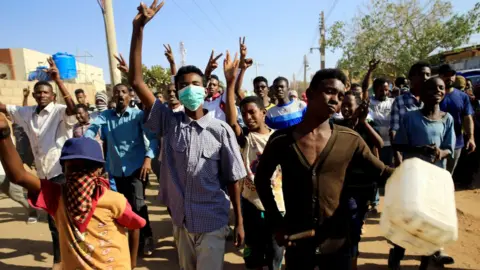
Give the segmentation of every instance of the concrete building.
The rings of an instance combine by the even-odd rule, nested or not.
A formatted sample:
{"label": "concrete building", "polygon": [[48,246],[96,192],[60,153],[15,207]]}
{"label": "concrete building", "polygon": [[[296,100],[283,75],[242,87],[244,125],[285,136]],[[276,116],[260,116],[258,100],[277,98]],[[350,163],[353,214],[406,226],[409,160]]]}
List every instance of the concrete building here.
{"label": "concrete building", "polygon": [[[29,73],[35,71],[40,66],[48,66],[47,59],[51,55],[36,51],[24,48],[9,48],[5,49],[0,49],[0,74],[5,74],[7,80],[27,81]],[[77,60],[76,62],[77,70],[77,79],[69,80],[68,83],[79,84],[91,84],[95,85],[95,89],[101,90],[105,90],[104,72],[102,68],[96,67]]]}

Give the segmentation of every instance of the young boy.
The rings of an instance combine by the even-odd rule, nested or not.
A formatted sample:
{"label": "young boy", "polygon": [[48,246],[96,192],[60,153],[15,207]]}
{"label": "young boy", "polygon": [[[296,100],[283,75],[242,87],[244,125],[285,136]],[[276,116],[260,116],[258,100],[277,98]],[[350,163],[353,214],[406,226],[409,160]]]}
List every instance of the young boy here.
{"label": "young boy", "polygon": [[28,190],[30,204],[37,208],[42,209],[52,216],[58,228],[59,233],[60,251],[62,259],[62,269],[130,269],[136,265],[136,253],[129,254],[129,250],[126,227],[130,229],[139,229],[145,225],[145,221],[134,213],[125,198],[120,194],[109,190],[108,181],[100,177],[104,162],[99,144],[92,139],[84,138],[74,138],[67,141],[62,149],[60,161],[66,180],[66,184],[59,184],[46,180],[42,180],[26,171],[10,137],[10,130],[5,116],[0,114],[0,152],[1,162],[11,182],[22,186]]}
{"label": "young boy", "polygon": [[[436,165],[441,168],[447,169],[446,158],[453,155],[456,141],[453,118],[450,114],[440,111],[440,104],[445,95],[445,85],[441,78],[435,77],[426,81],[422,91],[420,93],[420,99],[424,105],[422,109],[408,112],[404,115],[399,129],[396,134],[393,145],[396,150],[403,153],[403,159],[416,157]],[[400,266],[400,261],[403,257],[405,250],[398,246],[396,246],[390,251],[389,264],[390,269],[398,269]],[[442,264],[449,264],[453,263],[453,259],[440,251],[433,255],[435,262]],[[428,263],[427,258],[422,258],[422,263],[421,268],[425,270]]]}
{"label": "young boy", "polygon": [[[242,150],[242,155],[245,167],[247,171],[247,176],[243,181],[241,188],[243,189],[241,202],[245,234],[245,243],[244,258],[247,269],[263,269],[263,266],[268,266],[269,270],[277,269],[281,269],[283,257],[283,248],[276,243],[273,232],[268,227],[265,219],[263,206],[257,194],[254,182],[254,178],[258,162],[268,140],[274,131],[265,124],[265,116],[267,111],[264,105],[264,100],[257,96],[252,96],[244,98],[240,103],[240,108],[244,122],[246,123],[247,129],[242,129],[237,120],[237,111],[235,105],[235,81],[237,76],[236,72],[238,65],[238,61],[231,61],[229,53],[227,53],[224,63],[224,69],[227,85],[227,102],[225,108],[227,122],[233,129]],[[273,188],[278,209],[283,213],[285,210],[281,185],[281,172],[279,166],[271,178],[271,184]]]}
{"label": "young boy", "polygon": [[[362,228],[364,223],[365,216],[368,211],[369,206],[368,202],[375,202],[376,192],[376,184],[369,183],[365,184],[355,182],[356,179],[369,178],[375,178],[375,176],[370,174],[362,168],[353,168],[346,174],[346,181],[353,184],[346,186],[346,193],[350,199],[350,209],[352,212],[351,236],[352,254],[352,268],[357,270],[357,264],[359,252],[358,247],[361,237]],[[369,106],[368,102],[364,101],[359,105],[360,99],[355,97],[354,92],[348,91],[345,94],[341,107],[341,112],[344,119],[335,121],[336,124],[350,128],[358,132],[367,144],[372,152],[378,152],[383,146],[383,142],[382,138],[374,128],[374,123],[372,119],[368,119],[369,110]]]}
{"label": "young boy", "polygon": [[[286,248],[286,259],[287,269],[300,269],[310,270],[318,266],[322,269],[351,269],[351,250],[349,238],[349,225],[351,221],[351,214],[349,208],[349,199],[344,192],[344,186],[350,184],[344,181],[347,170],[353,167],[360,167],[377,177],[364,179],[348,179],[357,183],[372,184],[374,180],[384,181],[390,176],[393,170],[387,167],[373,155],[361,137],[350,129],[332,124],[329,120],[338,109],[339,102],[343,97],[347,78],[343,72],[337,69],[324,69],[315,74],[307,91],[307,96],[309,103],[302,121],[297,125],[275,132],[270,138],[264,150],[257,168],[254,181],[258,194],[265,209],[265,214],[269,219],[269,227],[276,232],[276,239],[282,246],[292,234],[315,231],[314,237],[301,239]],[[282,187],[285,205],[285,218],[278,208],[271,186],[271,177],[280,164],[282,172]]]}

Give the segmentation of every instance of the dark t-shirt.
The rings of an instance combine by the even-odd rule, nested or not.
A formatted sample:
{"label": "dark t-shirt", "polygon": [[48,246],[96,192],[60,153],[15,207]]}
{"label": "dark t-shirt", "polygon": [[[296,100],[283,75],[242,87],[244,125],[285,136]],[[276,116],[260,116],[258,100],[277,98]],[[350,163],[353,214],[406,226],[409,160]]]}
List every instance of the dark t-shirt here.
{"label": "dark t-shirt", "polygon": [[462,128],[463,118],[468,115],[473,115],[474,113],[470,101],[469,96],[463,92],[455,88],[450,94],[446,94],[444,98],[440,104],[440,109],[445,112],[448,112],[453,118],[454,122],[454,126],[456,138],[456,144],[455,149],[458,149],[464,147],[464,140],[462,132]]}

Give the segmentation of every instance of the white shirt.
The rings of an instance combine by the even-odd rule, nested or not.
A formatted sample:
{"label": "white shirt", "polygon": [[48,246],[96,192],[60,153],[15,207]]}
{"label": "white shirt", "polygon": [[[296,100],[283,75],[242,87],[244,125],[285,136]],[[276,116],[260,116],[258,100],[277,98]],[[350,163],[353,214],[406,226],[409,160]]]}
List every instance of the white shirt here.
{"label": "white shirt", "polygon": [[7,105],[7,111],[12,117],[14,122],[22,127],[25,131],[29,139],[35,160],[35,165],[39,179],[50,179],[63,173],[59,161],[61,154],[61,150],[64,144],[68,139],[73,137],[73,127],[77,122],[75,115],[67,116],[66,112],[67,106],[53,103],[48,104],[38,115],[36,111],[37,106],[30,106],[24,107],[11,105]]}
{"label": "white shirt", "polygon": [[369,114],[373,120],[379,132],[379,134],[382,138],[384,142],[384,146],[391,146],[390,138],[389,134],[391,114],[391,110],[394,99],[387,97],[384,101],[380,101],[373,98],[370,99],[370,103]]}

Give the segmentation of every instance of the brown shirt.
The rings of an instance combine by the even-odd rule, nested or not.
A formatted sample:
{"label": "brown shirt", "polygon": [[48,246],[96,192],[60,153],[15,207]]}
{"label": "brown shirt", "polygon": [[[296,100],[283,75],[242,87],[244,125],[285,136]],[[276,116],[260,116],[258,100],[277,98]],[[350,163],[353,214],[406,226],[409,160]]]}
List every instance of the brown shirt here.
{"label": "brown shirt", "polygon": [[[310,166],[295,142],[292,134],[295,126],[282,130],[276,131],[270,138],[261,157],[255,176],[255,184],[261,200],[265,208],[266,216],[272,226],[276,227],[285,226],[288,234],[296,233],[316,228],[319,238],[336,237],[344,237],[347,230],[347,225],[351,217],[348,210],[348,199],[344,187],[352,183],[347,182],[356,181],[364,183],[371,183],[375,181],[385,182],[393,171],[372,154],[369,148],[359,134],[348,128],[331,124],[332,134],[325,147],[314,165]],[[281,166],[283,177],[283,189],[286,212],[284,219],[278,210],[275,202],[270,179],[277,165]],[[345,178],[349,171],[359,167],[366,171],[371,175],[377,177],[365,177],[368,179],[357,179]]]}

